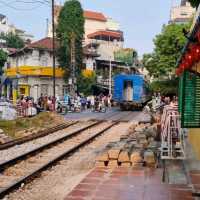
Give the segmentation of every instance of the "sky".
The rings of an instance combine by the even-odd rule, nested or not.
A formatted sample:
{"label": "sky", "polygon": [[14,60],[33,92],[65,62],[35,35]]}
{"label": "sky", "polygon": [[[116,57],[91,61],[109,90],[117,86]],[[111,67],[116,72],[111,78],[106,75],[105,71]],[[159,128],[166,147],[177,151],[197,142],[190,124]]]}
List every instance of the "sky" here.
{"label": "sky", "polygon": [[[170,15],[170,9],[172,4],[172,0],[106,0],[80,0],[84,9],[88,10],[92,10],[104,13],[105,15],[110,17],[120,23],[120,29],[124,32],[125,42],[125,47],[133,48],[137,50],[139,55],[152,52],[154,47],[153,43],[153,39],[156,35],[160,33],[163,25],[168,23]],[[6,15],[8,18],[10,23],[14,24],[17,28],[23,29],[35,36],[35,39],[40,39],[45,37],[46,29],[46,19],[50,17],[51,10],[50,5],[46,4],[36,4],[20,3],[16,0],[0,0],[0,13]],[[57,0],[58,3],[63,3],[65,0]]]}

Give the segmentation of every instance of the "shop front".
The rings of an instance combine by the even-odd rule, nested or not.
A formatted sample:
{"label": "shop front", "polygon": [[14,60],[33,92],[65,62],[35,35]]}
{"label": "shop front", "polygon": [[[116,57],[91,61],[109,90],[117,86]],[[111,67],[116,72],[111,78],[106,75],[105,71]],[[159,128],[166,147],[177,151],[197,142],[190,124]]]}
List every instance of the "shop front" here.
{"label": "shop front", "polygon": [[200,160],[200,13],[198,10],[197,14],[196,19],[190,33],[189,38],[183,50],[180,58],[177,65],[176,73],[179,77],[179,111],[181,115],[181,127],[188,129],[188,141],[191,146],[195,154],[196,159]]}

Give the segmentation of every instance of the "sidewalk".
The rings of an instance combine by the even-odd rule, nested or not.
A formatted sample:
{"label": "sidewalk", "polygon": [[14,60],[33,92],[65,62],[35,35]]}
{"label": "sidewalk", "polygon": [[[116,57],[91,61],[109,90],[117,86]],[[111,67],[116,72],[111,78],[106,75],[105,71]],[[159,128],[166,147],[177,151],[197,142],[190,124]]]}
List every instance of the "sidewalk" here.
{"label": "sidewalk", "polygon": [[191,189],[187,185],[167,184],[162,183],[162,169],[155,169],[143,168],[139,169],[121,168],[110,169],[104,168],[96,168],[77,186],[66,196],[65,200],[193,200]]}

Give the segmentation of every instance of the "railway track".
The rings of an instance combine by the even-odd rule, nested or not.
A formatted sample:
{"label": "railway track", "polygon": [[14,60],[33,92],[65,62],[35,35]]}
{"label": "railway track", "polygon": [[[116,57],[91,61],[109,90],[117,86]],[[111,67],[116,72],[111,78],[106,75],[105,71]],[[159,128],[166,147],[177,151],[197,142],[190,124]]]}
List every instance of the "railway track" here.
{"label": "railway track", "polygon": [[[63,123],[58,125],[54,127],[48,128],[35,134],[31,134],[20,138],[15,139],[11,141],[0,144],[0,150],[4,150],[14,146],[17,145],[23,144],[30,141],[43,137],[47,135],[49,135],[60,130],[67,128],[74,125],[78,123],[80,121],[73,121],[71,122]],[[107,119],[111,119],[113,121],[119,121],[122,118],[121,113],[111,113],[111,115],[109,115],[105,118]],[[102,121],[106,119],[101,117],[96,119],[91,119],[90,121],[100,120],[101,121]],[[113,116],[116,118],[113,120],[112,119]],[[127,114],[124,116],[128,116]],[[128,120],[124,120],[122,121],[126,121]],[[118,116],[117,118],[115,117]]]}
{"label": "railway track", "polygon": [[19,138],[12,140],[8,142],[6,142],[2,144],[0,144],[0,150],[4,150],[14,146],[17,145],[23,144],[30,141],[34,140],[38,138],[40,138],[53,133],[60,130],[67,128],[78,123],[78,121],[73,121],[75,122],[69,122],[60,124],[56,126],[49,128],[46,129],[38,132],[39,133],[33,134],[32,134]]}
{"label": "railway track", "polygon": [[21,184],[26,182],[33,178],[44,170],[53,165],[58,161],[65,157],[69,156],[80,148],[83,147],[99,136],[104,133],[109,129],[120,122],[113,122],[97,121],[85,127],[75,131],[69,134],[58,139],[56,139],[41,146],[14,158],[6,161],[0,164],[0,198],[4,197],[7,194],[13,190],[21,186]]}
{"label": "railway track", "polygon": [[106,118],[105,120],[105,116],[104,114],[106,113],[98,112],[93,112],[95,113],[93,117],[88,120],[93,121],[97,121],[101,120],[99,121],[107,120],[114,121],[118,121],[122,120],[123,113],[122,113],[115,111],[114,112],[108,113],[106,114]]}
{"label": "railway track", "polygon": [[[114,122],[129,122],[129,119],[128,118],[132,112],[133,111],[128,111],[130,112],[125,112],[113,113],[109,116],[108,114],[107,119],[109,119]],[[103,118],[100,118],[100,120],[103,120]]]}

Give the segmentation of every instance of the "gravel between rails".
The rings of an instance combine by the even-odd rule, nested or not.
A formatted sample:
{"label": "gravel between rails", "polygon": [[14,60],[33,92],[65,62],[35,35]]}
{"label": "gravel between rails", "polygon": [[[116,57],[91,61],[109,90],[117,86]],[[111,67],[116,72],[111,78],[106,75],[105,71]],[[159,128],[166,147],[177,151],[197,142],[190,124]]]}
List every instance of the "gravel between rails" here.
{"label": "gravel between rails", "polygon": [[93,127],[91,127],[87,129],[76,136],[69,139],[61,142],[56,145],[42,151],[37,154],[27,158],[26,159],[15,164],[7,168],[2,172],[1,171],[0,182],[0,187],[2,187],[3,188],[13,184],[13,182],[14,182],[21,179],[22,177],[26,177],[29,173],[35,171],[46,163],[47,163],[51,160],[55,159],[57,156],[62,155],[65,151],[70,149],[94,135],[98,132],[103,130],[108,127],[113,123],[109,122],[105,122]]}
{"label": "gravel between rails", "polygon": [[101,136],[96,139],[91,143],[85,147],[81,149],[75,153],[70,157],[61,161],[56,165],[50,169],[42,173],[41,176],[35,179],[30,183],[10,194],[5,197],[4,200],[62,200],[90,171],[94,167],[95,159],[96,155],[110,142],[118,141],[121,135],[123,135],[128,132],[128,128],[130,127],[131,123],[120,123],[107,131]]}
{"label": "gravel between rails", "polygon": [[8,160],[13,158],[21,154],[31,150],[40,146],[55,139],[57,139],[71,133],[72,132],[87,126],[88,125],[93,123],[95,122],[81,122],[67,128],[45,136],[28,142],[23,144],[14,146],[8,149],[2,150],[0,150],[0,163],[1,163]]}

